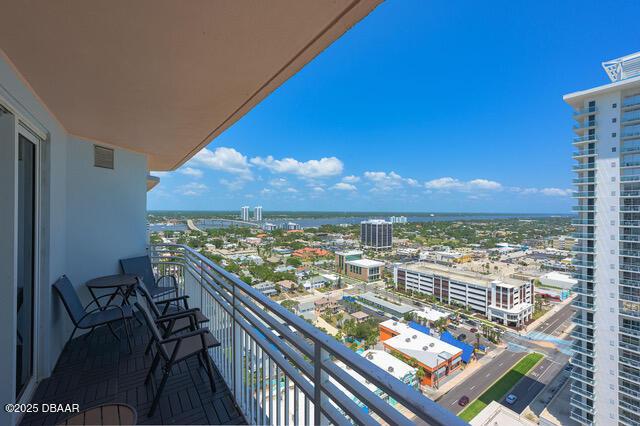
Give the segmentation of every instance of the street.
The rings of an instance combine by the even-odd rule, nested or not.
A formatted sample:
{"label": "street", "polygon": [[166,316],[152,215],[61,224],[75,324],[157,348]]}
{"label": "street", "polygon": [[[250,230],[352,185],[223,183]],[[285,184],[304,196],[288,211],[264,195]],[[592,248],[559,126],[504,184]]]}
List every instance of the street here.
{"label": "street", "polygon": [[498,401],[516,412],[521,413],[547,384],[561,371],[568,362],[569,356],[560,352],[550,340],[540,343],[536,340],[546,340],[557,339],[569,325],[573,309],[569,303],[551,317],[524,336],[511,332],[503,334],[503,340],[511,344],[506,350],[459,385],[454,388],[437,400],[439,404],[457,414],[465,408],[458,405],[458,400],[463,396],[467,396],[472,401],[481,395],[488,387],[516,364],[528,352],[536,351],[544,354],[545,358],[526,376],[519,381],[512,392],[519,398],[514,405],[510,406],[503,401]]}

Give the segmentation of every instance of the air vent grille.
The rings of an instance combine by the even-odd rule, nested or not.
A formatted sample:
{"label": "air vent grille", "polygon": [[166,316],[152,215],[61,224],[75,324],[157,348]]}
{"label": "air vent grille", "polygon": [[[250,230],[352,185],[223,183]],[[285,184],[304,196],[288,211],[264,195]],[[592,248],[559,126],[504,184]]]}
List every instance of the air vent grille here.
{"label": "air vent grille", "polygon": [[96,145],[94,145],[94,166],[97,167],[109,169],[114,169],[114,150],[112,149]]}

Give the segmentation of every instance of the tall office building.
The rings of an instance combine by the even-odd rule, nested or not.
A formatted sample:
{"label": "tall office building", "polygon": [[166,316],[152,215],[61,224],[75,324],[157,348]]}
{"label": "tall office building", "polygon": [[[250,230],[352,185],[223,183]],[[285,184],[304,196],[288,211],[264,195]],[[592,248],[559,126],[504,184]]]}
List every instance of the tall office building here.
{"label": "tall office building", "polygon": [[390,222],[393,223],[397,223],[402,224],[407,223],[407,217],[405,216],[391,216],[390,218]]}
{"label": "tall office building", "polygon": [[241,220],[244,221],[249,221],[249,206],[245,206],[241,207]]}
{"label": "tall office building", "polygon": [[640,258],[640,53],[602,63],[612,83],[563,96],[564,100],[573,107],[576,120],[573,157],[578,162],[574,166],[577,204],[573,209],[578,213],[574,263],[577,269],[578,283],[574,289],[578,295],[573,304],[576,309],[573,335],[571,418],[582,424],[608,425],[613,424],[640,425]]}
{"label": "tall office building", "polygon": [[367,248],[380,249],[389,249],[392,247],[393,231],[393,223],[382,220],[369,220],[361,222],[361,245]]}
{"label": "tall office building", "polygon": [[262,206],[256,206],[254,209],[254,220],[257,221],[262,221]]}

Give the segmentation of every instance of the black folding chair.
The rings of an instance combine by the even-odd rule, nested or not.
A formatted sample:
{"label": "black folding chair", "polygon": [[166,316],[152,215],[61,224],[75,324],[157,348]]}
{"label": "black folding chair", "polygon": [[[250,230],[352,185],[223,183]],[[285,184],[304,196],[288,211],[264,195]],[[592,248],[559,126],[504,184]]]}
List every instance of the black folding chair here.
{"label": "black folding chair", "polygon": [[[162,332],[163,338],[167,338],[171,335],[187,330],[193,331],[200,327],[201,324],[209,322],[209,319],[201,312],[199,308],[189,308],[188,301],[189,296],[186,295],[158,301],[154,301],[146,286],[139,280],[136,290],[144,299],[149,311]],[[153,344],[153,339],[150,339],[144,354],[148,354]],[[179,302],[184,302],[181,307]]]}
{"label": "black folding chair", "polygon": [[70,337],[67,342],[71,340],[78,329],[91,329],[84,338],[87,338],[97,326],[107,325],[110,331],[119,342],[120,338],[115,332],[112,326],[114,322],[122,321],[122,326],[126,332],[129,350],[132,351],[131,339],[128,321],[133,317],[133,311],[131,306],[127,305],[112,305],[98,306],[90,310],[86,310],[93,304],[105,297],[111,297],[110,293],[96,298],[84,307],[74,287],[65,274],[54,283],[53,287],[59,295],[74,325],[74,329]]}
{"label": "black folding chair", "polygon": [[158,327],[157,323],[165,321],[164,319],[154,320],[147,304],[143,301],[136,301],[135,306],[142,314],[151,334],[152,341],[156,349],[156,354],[145,380],[145,385],[151,380],[159,363],[163,361],[162,372],[162,377],[148,414],[150,418],[157,407],[161,395],[172,368],[177,363],[197,355],[200,365],[204,364],[211,385],[212,393],[216,391],[213,374],[213,368],[208,352],[209,348],[220,346],[220,344],[207,328],[201,328],[185,333],[165,338]]}
{"label": "black folding chair", "polygon": [[[175,276],[171,275],[164,275],[156,278],[154,274],[150,258],[148,255],[124,259],[120,259],[120,264],[124,273],[127,274],[134,274],[140,277],[151,295],[154,298],[162,297],[174,292],[176,297],[178,296],[178,284]],[[169,279],[172,283],[172,287],[164,286],[159,285],[166,279]]]}

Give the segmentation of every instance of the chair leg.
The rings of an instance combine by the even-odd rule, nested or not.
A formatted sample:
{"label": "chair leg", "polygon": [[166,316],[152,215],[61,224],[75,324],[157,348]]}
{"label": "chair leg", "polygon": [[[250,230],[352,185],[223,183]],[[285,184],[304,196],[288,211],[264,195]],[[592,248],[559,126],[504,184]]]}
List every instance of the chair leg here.
{"label": "chair leg", "polygon": [[154,339],[151,337],[145,349],[145,355],[148,355],[151,350]]}
{"label": "chair leg", "polygon": [[163,376],[156,393],[148,414],[148,417],[152,417],[156,408],[169,375],[171,369],[171,365],[166,365],[163,369]]}
{"label": "chair leg", "polygon": [[120,341],[120,337],[116,334],[111,324],[112,323],[108,323],[107,325],[111,333],[116,339],[118,341]]}
{"label": "chair leg", "polygon": [[131,328],[130,320],[126,319],[124,319],[124,326],[126,333],[129,350],[129,353],[132,354],[132,346],[131,335],[130,326]]}
{"label": "chair leg", "polygon": [[216,385],[215,387],[213,372],[213,368],[211,364],[211,360],[206,350],[202,351],[202,355],[205,359],[205,364],[207,373],[209,377],[212,393],[215,394],[216,390]]}
{"label": "chair leg", "polygon": [[146,378],[145,379],[145,385],[148,384],[148,383],[153,376],[155,372],[155,368],[156,368],[160,360],[160,354],[158,351],[155,356],[153,360]]}

